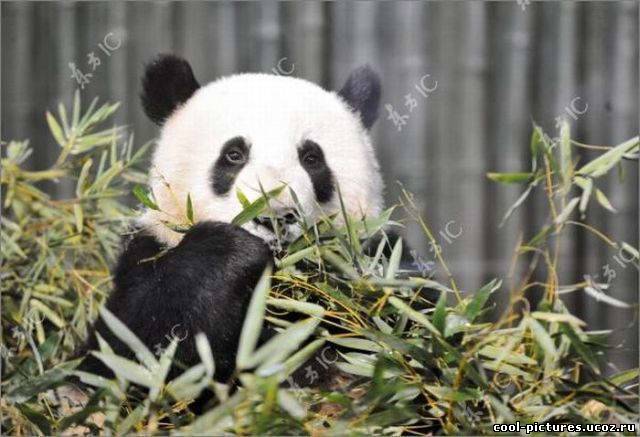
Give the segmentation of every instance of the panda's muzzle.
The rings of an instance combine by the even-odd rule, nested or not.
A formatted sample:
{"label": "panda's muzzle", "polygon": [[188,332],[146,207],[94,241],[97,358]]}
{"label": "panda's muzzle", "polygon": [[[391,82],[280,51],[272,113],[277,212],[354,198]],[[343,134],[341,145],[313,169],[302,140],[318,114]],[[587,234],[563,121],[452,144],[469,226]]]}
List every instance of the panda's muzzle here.
{"label": "panda's muzzle", "polygon": [[271,216],[259,216],[254,218],[253,221],[255,224],[263,227],[274,233],[276,232],[274,228],[274,224],[281,229],[298,221],[298,216],[294,213],[290,212],[280,216],[275,217]]}

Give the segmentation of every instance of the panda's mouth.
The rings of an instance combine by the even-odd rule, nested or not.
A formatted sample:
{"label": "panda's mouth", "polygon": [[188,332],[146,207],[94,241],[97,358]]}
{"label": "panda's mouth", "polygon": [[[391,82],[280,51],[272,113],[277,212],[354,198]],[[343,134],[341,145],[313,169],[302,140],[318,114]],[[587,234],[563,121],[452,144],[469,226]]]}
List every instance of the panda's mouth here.
{"label": "panda's mouth", "polygon": [[255,229],[254,233],[258,236],[265,240],[272,250],[276,251],[280,251],[288,244],[295,240],[300,235],[300,230],[297,217],[291,213],[283,217],[275,217],[263,216],[257,217],[252,220]]}

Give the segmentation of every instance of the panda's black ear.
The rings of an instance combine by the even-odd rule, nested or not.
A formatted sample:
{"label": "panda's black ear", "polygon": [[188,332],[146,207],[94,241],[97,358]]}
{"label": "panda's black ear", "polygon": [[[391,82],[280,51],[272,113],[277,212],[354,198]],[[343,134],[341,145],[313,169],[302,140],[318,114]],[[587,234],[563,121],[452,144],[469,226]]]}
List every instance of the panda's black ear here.
{"label": "panda's black ear", "polygon": [[372,70],[370,66],[366,65],[355,69],[350,75],[338,94],[347,102],[352,109],[358,113],[364,126],[368,129],[373,125],[377,118],[381,94],[381,88],[380,79],[377,73]]}
{"label": "panda's black ear", "polygon": [[164,54],[157,57],[147,65],[142,80],[142,86],[141,101],[146,114],[156,124],[161,125],[177,107],[188,100],[200,86],[196,79],[188,62],[178,56]]}

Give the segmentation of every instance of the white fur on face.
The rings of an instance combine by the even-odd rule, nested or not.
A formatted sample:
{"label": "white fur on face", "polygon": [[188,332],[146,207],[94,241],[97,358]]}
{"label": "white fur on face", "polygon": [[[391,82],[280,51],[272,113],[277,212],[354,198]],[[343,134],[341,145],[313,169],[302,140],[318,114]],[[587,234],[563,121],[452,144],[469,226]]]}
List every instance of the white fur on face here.
{"label": "white fur on face", "polygon": [[[162,221],[185,222],[187,194],[191,196],[196,221],[230,221],[243,209],[235,193],[239,188],[251,202],[261,196],[260,183],[266,192],[284,184],[295,192],[308,221],[314,222],[323,214],[330,214],[340,209],[337,188],[330,202],[321,205],[317,201],[311,180],[299,161],[297,149],[307,139],[315,142],[322,148],[325,159],[341,192],[348,213],[356,217],[375,216],[381,212],[383,186],[377,161],[368,135],[358,118],[338,96],[302,79],[264,74],[240,74],[217,80],[201,88],[165,122],[153,157],[150,183],[157,203],[162,212],[148,210],[141,219],[142,225],[149,228],[159,240],[172,246],[178,243],[182,236],[164,225]],[[239,136],[245,138],[250,147],[248,162],[238,174],[230,191],[224,197],[214,194],[211,179],[211,171],[225,142]],[[278,198],[270,203],[275,211],[296,207],[286,188]],[[243,227],[268,241],[274,235],[252,222]]]}

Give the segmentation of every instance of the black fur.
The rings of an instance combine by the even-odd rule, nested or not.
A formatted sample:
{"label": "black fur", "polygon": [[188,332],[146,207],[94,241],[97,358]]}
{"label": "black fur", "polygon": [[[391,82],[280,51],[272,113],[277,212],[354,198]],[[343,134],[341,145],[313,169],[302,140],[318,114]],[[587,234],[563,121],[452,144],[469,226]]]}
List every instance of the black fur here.
{"label": "black fur", "polygon": [[335,190],[333,180],[333,176],[331,170],[327,164],[321,147],[316,143],[310,140],[306,140],[298,150],[298,155],[301,165],[310,176],[314,190],[315,196],[320,203],[325,203],[331,200]]}
{"label": "black fur", "polygon": [[200,86],[196,79],[188,62],[181,58],[173,55],[160,55],[147,66],[142,81],[143,91],[141,95],[142,105],[148,117],[158,125],[162,125],[175,109],[190,98]]}
{"label": "black fur", "polygon": [[[238,174],[247,163],[249,156],[249,147],[243,137],[234,137],[226,142],[222,148],[220,154],[211,171],[212,186],[215,193],[220,196],[228,193],[232,186]],[[230,151],[237,151],[245,155],[246,159],[241,163],[234,163],[229,161],[226,156]]]}
{"label": "black fur", "polygon": [[[151,349],[167,346],[172,333],[181,337],[176,356],[177,361],[190,367],[200,362],[193,337],[199,332],[204,332],[210,342],[216,366],[215,379],[226,382],[233,375],[237,347],[247,307],[253,290],[262,272],[272,262],[271,251],[261,239],[234,225],[217,222],[203,222],[193,226],[176,247],[163,252],[160,244],[151,236],[140,232],[129,242],[117,265],[114,278],[115,288],[106,305],[109,310],[124,323]],[[108,341],[117,354],[133,359],[132,352],[110,332],[100,318],[84,349],[84,353],[98,348],[95,331]],[[98,360],[88,354],[79,369],[111,377],[112,373]],[[178,368],[172,369],[171,376],[180,373]]]}
{"label": "black fur", "polygon": [[374,123],[378,117],[378,112],[381,93],[381,86],[379,77],[367,64],[353,71],[338,94],[350,105],[352,109],[358,113],[365,128],[369,129]]}

